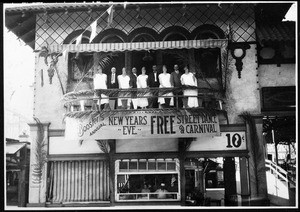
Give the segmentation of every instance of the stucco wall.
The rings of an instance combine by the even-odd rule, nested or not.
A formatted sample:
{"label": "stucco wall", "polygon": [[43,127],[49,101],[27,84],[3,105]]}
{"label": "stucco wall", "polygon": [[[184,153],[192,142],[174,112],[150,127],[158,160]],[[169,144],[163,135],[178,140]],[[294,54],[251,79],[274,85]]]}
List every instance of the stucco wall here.
{"label": "stucco wall", "polygon": [[[197,27],[204,24],[213,24],[220,27],[225,32],[229,23],[234,33],[233,37],[235,41],[255,41],[254,31],[255,27],[253,5],[248,5],[240,4],[235,6],[235,15],[230,15],[231,8],[229,4],[224,4],[221,9],[216,4],[209,7],[202,5],[197,9],[203,13],[196,12],[197,8],[189,7],[190,14],[194,14],[195,17],[190,16],[189,20],[184,21],[180,8],[174,8],[167,12],[175,15],[167,18],[165,10],[159,11],[156,8],[157,17],[153,19],[154,10],[151,9],[143,11],[145,21],[137,21],[131,18],[135,10],[129,11],[120,11],[115,13],[114,20],[112,28],[121,29],[127,34],[139,27],[149,27],[155,29],[159,34],[164,28],[175,25],[184,27],[190,32]],[[62,100],[63,94],[57,73],[54,73],[52,84],[49,84],[49,79],[47,71],[48,67],[44,64],[44,58],[39,58],[37,52],[36,59],[34,103],[34,115],[39,118],[42,122],[51,122],[50,129],[64,129],[63,116],[65,109]],[[247,50],[247,54],[243,61],[244,65],[242,73],[242,78],[238,80],[237,73],[234,69],[229,81],[227,94],[228,96],[227,106],[230,123],[241,123],[237,116],[243,111],[258,112],[260,107],[259,102],[256,79],[255,47],[253,44],[251,49]],[[42,46],[47,44],[61,44],[66,37],[75,30],[87,28],[89,26],[87,12],[75,12],[77,13],[62,14],[48,14],[48,23],[44,22],[45,18],[42,14],[37,16],[36,35],[36,48],[38,49]],[[64,91],[66,91],[68,70],[68,59],[60,56],[57,65],[57,70],[59,74]],[[107,26],[107,21],[104,17],[99,23],[97,29],[98,33]],[[43,78],[44,84],[41,86],[41,69],[43,69]],[[92,15],[94,18],[101,14],[93,11]],[[156,19],[159,15],[165,17],[161,19]],[[240,21],[239,17],[246,21]],[[128,25],[128,20],[132,21]],[[121,22],[124,18],[125,23]]]}
{"label": "stucco wall", "polygon": [[239,123],[244,123],[244,121],[238,116],[242,113],[247,111],[251,113],[256,114],[260,113],[260,102],[258,78],[257,73],[258,73],[257,69],[256,56],[256,45],[252,44],[250,49],[246,49],[246,55],[242,62],[243,62],[243,68],[241,74],[241,78],[238,78],[238,73],[235,66],[235,60],[232,61],[233,65],[231,65],[231,70],[229,70],[229,76],[226,93],[227,98],[225,108],[227,111],[230,124]]}
{"label": "stucco wall", "polygon": [[261,88],[262,87],[266,87],[285,86],[295,86],[296,84],[296,73],[295,64],[282,64],[281,67],[277,67],[276,63],[275,65],[271,64],[272,65],[260,65],[258,69],[259,83]]}
{"label": "stucco wall", "polygon": [[[64,128],[63,117],[65,110],[62,100],[63,96],[63,92],[56,71],[52,79],[52,84],[50,84],[48,73],[48,67],[45,63],[43,57],[38,57],[38,52],[36,55],[35,82],[34,91],[34,115],[42,122],[51,122],[50,129],[60,129]],[[66,91],[67,79],[67,61],[68,60],[64,61],[61,56],[57,65],[57,70],[62,82],[63,86],[63,90]],[[51,59],[48,59],[49,64]],[[44,70],[42,75],[41,70]]]}

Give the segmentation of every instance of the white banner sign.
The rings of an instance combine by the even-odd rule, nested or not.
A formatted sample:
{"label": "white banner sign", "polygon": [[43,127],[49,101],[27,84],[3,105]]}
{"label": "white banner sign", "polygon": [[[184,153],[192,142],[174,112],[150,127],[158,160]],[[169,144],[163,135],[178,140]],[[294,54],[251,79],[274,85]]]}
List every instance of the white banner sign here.
{"label": "white banner sign", "polygon": [[93,118],[88,118],[84,120],[80,120],[72,118],[66,118],[66,123],[65,138],[68,140],[80,140],[103,139],[121,139],[144,138],[154,138],[187,137],[199,137],[207,135],[219,135],[220,131],[218,116],[214,116],[199,114],[192,114],[186,111],[176,114],[171,112],[153,111],[150,113],[146,113],[142,111],[132,112],[133,113],[128,112],[125,114],[121,112],[118,112],[107,117],[100,116],[100,114]]}

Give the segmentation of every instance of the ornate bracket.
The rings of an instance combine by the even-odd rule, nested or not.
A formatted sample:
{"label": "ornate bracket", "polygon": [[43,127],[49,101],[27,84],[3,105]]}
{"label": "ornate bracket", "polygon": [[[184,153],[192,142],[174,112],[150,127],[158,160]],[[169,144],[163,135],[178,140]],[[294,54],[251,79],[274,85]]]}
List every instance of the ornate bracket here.
{"label": "ornate bracket", "polygon": [[232,56],[236,61],[235,65],[238,72],[238,78],[241,78],[241,72],[243,67],[243,63],[242,61],[243,59],[246,55],[246,50],[249,49],[250,49],[250,45],[247,43],[234,43],[230,42],[229,44],[229,48]]}

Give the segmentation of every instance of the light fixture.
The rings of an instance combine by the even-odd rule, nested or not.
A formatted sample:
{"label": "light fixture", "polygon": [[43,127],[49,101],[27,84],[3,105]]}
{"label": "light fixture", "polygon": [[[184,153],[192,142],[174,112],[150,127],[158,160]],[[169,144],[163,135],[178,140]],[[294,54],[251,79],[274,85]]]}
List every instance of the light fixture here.
{"label": "light fixture", "polygon": [[250,45],[246,43],[236,43],[230,42],[229,44],[229,48],[231,52],[232,57],[236,60],[236,61],[235,65],[238,72],[238,78],[241,78],[241,72],[243,67],[243,63],[242,61],[243,59],[246,55],[246,50],[249,49],[250,49]]}

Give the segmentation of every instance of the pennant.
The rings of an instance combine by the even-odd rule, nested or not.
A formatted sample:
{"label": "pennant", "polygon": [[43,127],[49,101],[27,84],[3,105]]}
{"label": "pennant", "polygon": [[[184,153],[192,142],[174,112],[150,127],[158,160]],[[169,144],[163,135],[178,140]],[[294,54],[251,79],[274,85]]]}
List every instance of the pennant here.
{"label": "pennant", "polygon": [[76,46],[81,43],[82,37],[83,34],[80,34],[76,39]]}
{"label": "pennant", "polygon": [[66,60],[66,56],[67,50],[66,48],[62,53],[64,60]]}
{"label": "pennant", "polygon": [[113,20],[113,16],[114,10],[113,9],[113,5],[111,6],[107,9],[108,16],[109,14],[108,19],[108,26],[110,26],[111,25]]}
{"label": "pennant", "polygon": [[96,37],[96,33],[97,21],[99,19],[97,19],[90,25],[91,27],[91,35],[89,41],[90,44],[95,37]]}

